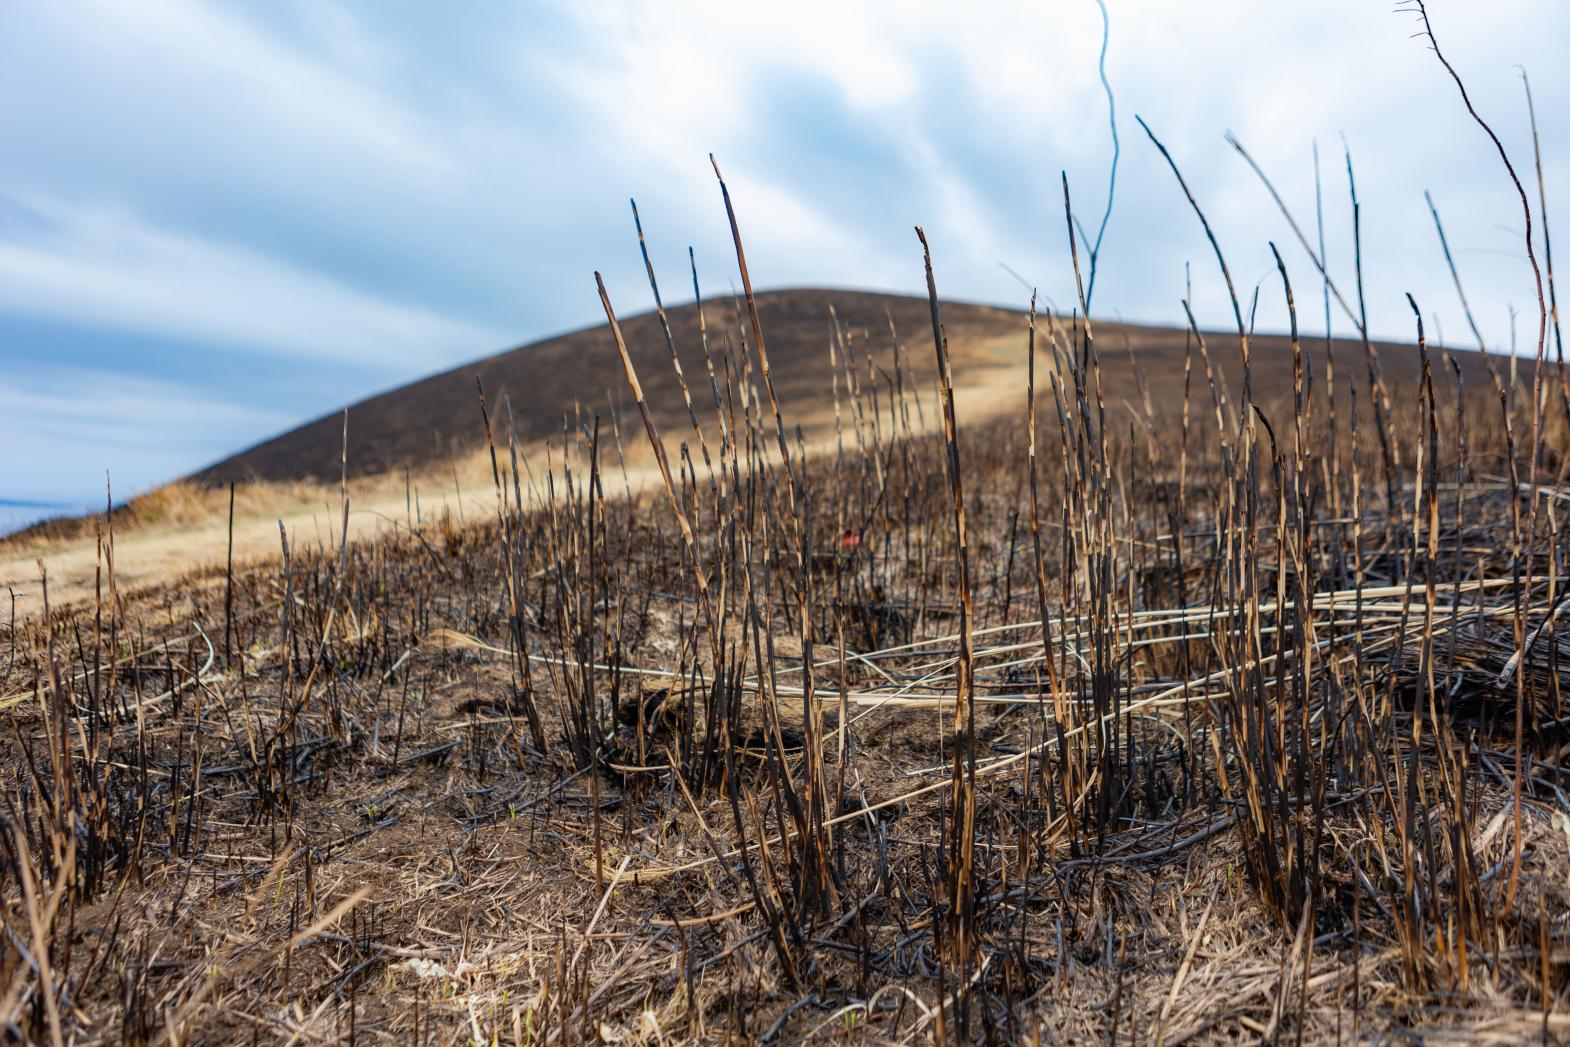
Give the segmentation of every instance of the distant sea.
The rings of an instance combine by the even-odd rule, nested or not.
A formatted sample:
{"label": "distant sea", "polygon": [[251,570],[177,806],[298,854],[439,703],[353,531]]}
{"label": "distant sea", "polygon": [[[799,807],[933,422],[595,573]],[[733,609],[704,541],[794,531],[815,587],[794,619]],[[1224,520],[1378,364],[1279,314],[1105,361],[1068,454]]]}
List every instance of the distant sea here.
{"label": "distant sea", "polygon": [[11,534],[42,520],[60,516],[81,514],[89,510],[84,506],[65,502],[45,502],[0,498],[0,537]]}

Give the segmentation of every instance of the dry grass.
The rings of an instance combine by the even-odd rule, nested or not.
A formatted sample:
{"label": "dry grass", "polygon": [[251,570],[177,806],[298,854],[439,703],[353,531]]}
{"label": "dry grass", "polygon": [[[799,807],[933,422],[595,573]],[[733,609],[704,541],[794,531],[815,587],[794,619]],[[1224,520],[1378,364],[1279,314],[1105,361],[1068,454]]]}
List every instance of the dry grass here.
{"label": "dry grass", "polygon": [[[109,523],[120,540],[144,533],[192,532],[225,528],[230,510],[229,486],[216,486],[193,479],[180,479],[151,489],[117,504],[111,513],[46,520],[0,539],[0,550],[12,555],[43,554],[105,534]],[[436,512],[463,504],[477,501],[483,505],[489,481],[489,463],[484,451],[475,451],[415,470],[354,477],[348,479],[349,495],[356,505],[398,504],[400,509],[407,493],[420,492]],[[341,493],[339,481],[253,479],[236,483],[236,519],[274,521],[305,508],[338,505]]]}
{"label": "dry grass", "polygon": [[[1358,456],[1343,413],[1335,458],[1259,479],[1254,525],[1229,512],[1222,442],[1238,451],[1236,428],[1158,416],[1130,442],[1093,436],[1095,361],[1079,372],[1069,330],[1048,324],[1067,427],[1044,421],[1039,461],[1049,657],[1034,618],[1029,521],[1020,519],[1025,444],[1009,425],[959,431],[976,554],[971,957],[944,948],[958,601],[942,440],[902,431],[902,404],[846,403],[845,456],[793,461],[810,516],[799,566],[768,408],[732,385],[714,483],[689,465],[672,486],[696,533],[691,561],[664,494],[602,499],[589,442],[517,474],[499,439],[500,517],[460,526],[452,515],[369,545],[292,549],[286,562],[27,624],[13,639],[6,713],[17,727],[7,783],[11,950],[3,975],[17,1027],[79,1038],[477,1040],[984,1036],[1137,1041],[1301,1034],[1311,1042],[1408,1026],[1514,1039],[1564,1029],[1570,887],[1558,709],[1557,532],[1545,529],[1536,583],[1514,582],[1509,554],[1489,539],[1525,498],[1491,478],[1503,433],[1469,400],[1467,458],[1445,457],[1432,553],[1416,476],[1400,474],[1394,513],[1378,502],[1380,457],[1361,418]],[[1532,645],[1517,667],[1531,715],[1515,889],[1511,664],[1517,611]],[[1226,592],[1226,550],[1262,533],[1248,593]],[[1407,463],[1423,430],[1420,412],[1390,425]],[[545,505],[519,512],[513,497],[532,473]],[[800,639],[803,581],[811,593],[811,662]],[[828,798],[809,822],[807,773]],[[1300,477],[1312,527],[1292,525]],[[1436,395],[1449,438],[1463,414]],[[1244,739],[1275,735],[1288,744],[1251,752]],[[801,840],[817,836],[823,864],[809,865]]]}
{"label": "dry grass", "polygon": [[[176,480],[127,499],[109,514],[120,537],[150,531],[192,530],[223,523],[228,513],[228,491],[189,480]],[[44,553],[77,542],[94,539],[109,522],[103,514],[45,520],[0,539],[0,548],[17,555]],[[248,513],[277,517],[295,506],[321,501],[324,496],[336,500],[337,492],[315,483],[256,482],[245,485],[245,506]]]}

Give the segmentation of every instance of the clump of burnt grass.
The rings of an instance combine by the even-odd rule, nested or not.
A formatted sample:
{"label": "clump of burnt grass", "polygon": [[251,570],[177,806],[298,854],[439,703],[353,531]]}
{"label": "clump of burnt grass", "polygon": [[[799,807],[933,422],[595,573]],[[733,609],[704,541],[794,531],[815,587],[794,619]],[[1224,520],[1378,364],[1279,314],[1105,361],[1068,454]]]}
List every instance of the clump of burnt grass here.
{"label": "clump of burnt grass", "polygon": [[932,256],[926,258],[938,389],[917,388],[899,332],[824,327],[838,433],[809,447],[774,390],[736,215],[726,189],[742,294],[707,306],[697,346],[668,345],[691,428],[674,443],[657,428],[607,294],[607,364],[619,359],[660,473],[657,491],[605,481],[623,459],[622,418],[574,416],[544,454],[521,453],[506,405],[479,400],[497,506],[491,520],[408,519],[378,540],[301,548],[282,533],[278,560],[175,589],[123,597],[109,557],[98,602],[13,625],[2,671],[0,1022],[19,1041],[654,1042],[668,1040],[1335,1040],[1441,1026],[1503,1040],[1563,1037],[1570,1029],[1570,772],[1569,643],[1560,631],[1570,534],[1558,525],[1570,460],[1570,384],[1542,353],[1522,375],[1428,346],[1418,323],[1414,382],[1392,389],[1372,344],[1303,349],[1287,265],[1280,263],[1291,382],[1261,388],[1240,308],[1234,367],[1191,325],[1180,403],[1108,403],[1102,349],[1084,312],[1029,317],[1029,381],[1016,422],[960,425]]}

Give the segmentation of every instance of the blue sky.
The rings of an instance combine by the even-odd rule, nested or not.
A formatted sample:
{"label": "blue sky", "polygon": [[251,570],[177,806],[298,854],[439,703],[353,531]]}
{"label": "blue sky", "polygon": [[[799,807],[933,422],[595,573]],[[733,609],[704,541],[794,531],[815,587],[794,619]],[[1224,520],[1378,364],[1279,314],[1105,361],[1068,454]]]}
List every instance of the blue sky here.
{"label": "blue sky", "polygon": [[[1059,302],[1072,299],[1057,173],[1067,170],[1080,212],[1100,212],[1111,148],[1096,66],[1102,21],[1093,0],[977,4],[688,2],[587,4],[140,0],[8,0],[0,17],[0,500],[81,504],[101,499],[106,469],[122,495],[144,489],[347,402],[484,354],[597,320],[596,268],[625,313],[649,305],[626,200],[635,195],[665,284],[683,286],[690,243],[710,292],[728,290],[735,266],[707,153],[716,152],[735,197],[759,285],[834,285],[920,292],[923,273],[912,224],[928,229],[944,294],[1017,305],[1025,296],[1003,261]],[[1277,239],[1302,289],[1313,271],[1254,177],[1221,137],[1235,130],[1311,226],[1314,141],[1323,155],[1331,269],[1352,282],[1342,135],[1357,162],[1372,328],[1380,335],[1410,338],[1409,290],[1452,343],[1470,342],[1422,194],[1433,191],[1485,337],[1508,346],[1512,304],[1526,345],[1536,321],[1516,199],[1499,162],[1405,12],[1367,0],[1272,5],[1244,0],[1108,0],[1122,153],[1117,204],[1106,237],[1096,312],[1177,324],[1188,260],[1201,321],[1221,325],[1230,315],[1199,227],[1133,115],[1145,116],[1181,162],[1246,290],[1272,270],[1267,240]],[[1567,209],[1570,6],[1553,0],[1432,0],[1439,40],[1526,177],[1532,157],[1518,64],[1533,76],[1551,209]],[[1281,328],[1278,286],[1266,282],[1259,325]]]}

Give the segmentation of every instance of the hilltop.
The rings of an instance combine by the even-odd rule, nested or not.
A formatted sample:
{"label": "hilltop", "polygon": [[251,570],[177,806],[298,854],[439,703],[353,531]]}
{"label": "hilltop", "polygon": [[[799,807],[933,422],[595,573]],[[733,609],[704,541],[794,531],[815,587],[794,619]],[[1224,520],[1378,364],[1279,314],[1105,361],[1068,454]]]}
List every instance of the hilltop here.
{"label": "hilltop", "polygon": [[[518,441],[525,446],[560,437],[565,418],[607,416],[613,403],[623,428],[638,422],[607,326],[604,322],[500,352],[370,397],[348,406],[348,467],[351,478],[420,471],[472,454],[485,444],[476,383],[498,416],[504,401],[510,402]],[[801,425],[809,438],[832,432],[833,409],[830,352],[835,316],[864,377],[869,362],[891,377],[896,337],[903,348],[903,363],[923,394],[930,392],[936,373],[927,298],[829,288],[764,291],[756,298],[777,393],[792,425]],[[1022,409],[1028,315],[1022,310],[946,300],[940,307],[957,386],[969,411],[962,423]],[[1141,378],[1158,408],[1181,400],[1190,334],[1178,329],[1099,321],[1094,325],[1107,401],[1142,402]],[[249,481],[338,481],[344,415],[336,411],[205,467],[190,478],[209,487]],[[686,424],[686,413],[657,316],[651,311],[618,319],[657,422],[663,429]],[[713,411],[696,305],[689,303],[667,310],[675,344],[699,412]],[[1256,394],[1263,403],[1291,392],[1290,342],[1277,334],[1253,338]],[[741,302],[728,296],[705,300],[702,313],[715,368],[721,369],[726,344],[738,349],[749,336]],[[1380,343],[1378,350],[1389,381],[1415,377],[1418,364],[1413,346]],[[1235,381],[1240,372],[1235,332],[1206,333],[1214,364]],[[1361,345],[1340,340],[1336,345],[1341,377],[1366,375]],[[1481,361],[1472,352],[1457,353],[1469,378],[1482,376]],[[1303,346],[1323,374],[1324,342],[1312,339]]]}

